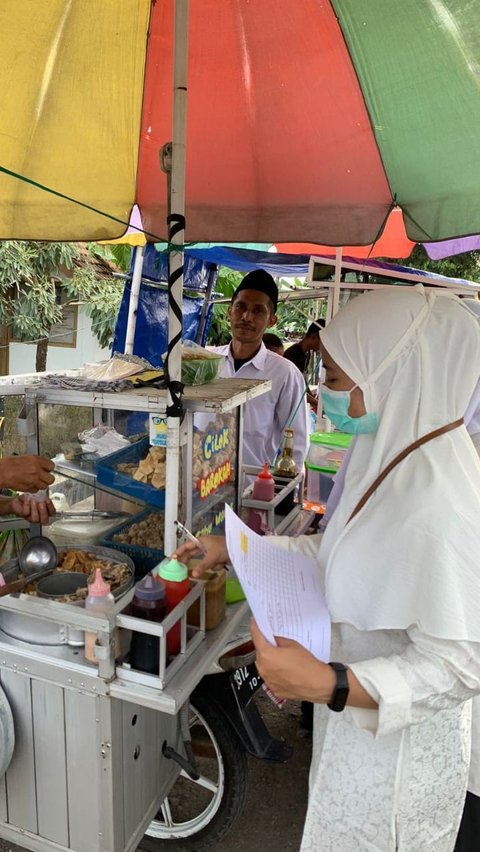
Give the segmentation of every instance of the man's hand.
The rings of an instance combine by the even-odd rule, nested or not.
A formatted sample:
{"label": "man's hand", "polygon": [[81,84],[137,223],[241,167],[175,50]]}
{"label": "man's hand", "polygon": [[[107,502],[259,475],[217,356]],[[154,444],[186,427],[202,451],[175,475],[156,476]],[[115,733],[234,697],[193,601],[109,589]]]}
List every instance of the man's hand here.
{"label": "man's hand", "polygon": [[50,485],[55,481],[51,473],[54,468],[53,462],[46,457],[34,455],[23,455],[21,456],[11,456],[0,460],[0,488],[10,488],[14,490],[33,493]]}
{"label": "man's hand", "polygon": [[19,517],[21,517],[33,524],[40,524],[45,525],[49,523],[49,518],[55,514],[55,507],[50,499],[38,500],[30,494],[21,494],[13,498],[10,503],[10,511]]}

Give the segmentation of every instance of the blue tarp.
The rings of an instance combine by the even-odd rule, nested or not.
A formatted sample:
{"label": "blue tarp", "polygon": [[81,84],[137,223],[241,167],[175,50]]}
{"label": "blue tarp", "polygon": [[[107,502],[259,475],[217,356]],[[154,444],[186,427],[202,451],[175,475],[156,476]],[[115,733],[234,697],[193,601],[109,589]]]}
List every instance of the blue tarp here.
{"label": "blue tarp", "polygon": [[[220,265],[246,273],[257,268],[265,269],[274,276],[295,277],[306,276],[309,268],[310,255],[282,254],[228,246],[217,246],[208,248],[190,248],[185,251],[184,290],[194,290],[200,294],[205,293],[210,273]],[[161,356],[167,349],[167,296],[166,291],[142,281],[138,309],[134,353],[147,358],[155,365],[161,365]],[[414,274],[420,280],[452,286],[458,285],[469,286],[471,282],[439,276],[429,271],[373,260],[361,260],[350,257],[342,257],[342,263],[357,264],[357,270],[380,277],[387,271],[398,273],[398,280]],[[153,244],[146,244],[142,276],[152,281],[168,282],[168,255],[166,251],[159,252]],[[195,341],[204,297],[192,298],[184,295],[184,314],[183,337]],[[113,350],[123,351],[131,283],[127,282],[117,322]],[[205,343],[211,312],[210,308],[207,317],[202,343]],[[320,255],[331,261],[332,268],[335,263],[334,255]],[[388,279],[394,283],[397,277]]]}

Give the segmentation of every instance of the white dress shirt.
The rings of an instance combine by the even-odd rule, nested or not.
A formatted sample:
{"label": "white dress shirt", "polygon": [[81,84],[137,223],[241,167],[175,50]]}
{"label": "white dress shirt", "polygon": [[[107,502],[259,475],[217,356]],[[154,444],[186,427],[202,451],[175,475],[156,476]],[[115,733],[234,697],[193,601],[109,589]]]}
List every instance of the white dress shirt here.
{"label": "white dress shirt", "polygon": [[[244,379],[270,380],[272,387],[270,391],[246,403],[244,410],[243,464],[261,466],[266,461],[273,463],[277,451],[282,441],[283,430],[289,425],[294,431],[294,444],[293,455],[299,472],[303,468],[308,446],[307,413],[304,378],[298,369],[286,359],[268,350],[263,343],[254,357],[235,372],[234,361],[230,345],[208,348],[225,356],[225,360],[219,371],[220,377],[236,377]],[[298,405],[298,410],[291,425],[290,420]]]}

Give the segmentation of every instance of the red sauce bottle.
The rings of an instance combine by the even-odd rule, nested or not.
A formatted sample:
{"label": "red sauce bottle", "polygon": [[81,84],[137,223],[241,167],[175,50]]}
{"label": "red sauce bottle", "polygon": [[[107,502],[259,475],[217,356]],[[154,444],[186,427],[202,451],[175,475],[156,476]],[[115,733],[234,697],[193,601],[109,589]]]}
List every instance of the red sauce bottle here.
{"label": "red sauce bottle", "polygon": [[[161,580],[165,587],[168,613],[170,613],[181,600],[187,595],[191,588],[186,565],[174,559],[162,561],[154,570],[157,581]],[[169,656],[174,656],[180,652],[181,644],[181,622],[180,620],[168,631],[167,638],[167,647]]]}

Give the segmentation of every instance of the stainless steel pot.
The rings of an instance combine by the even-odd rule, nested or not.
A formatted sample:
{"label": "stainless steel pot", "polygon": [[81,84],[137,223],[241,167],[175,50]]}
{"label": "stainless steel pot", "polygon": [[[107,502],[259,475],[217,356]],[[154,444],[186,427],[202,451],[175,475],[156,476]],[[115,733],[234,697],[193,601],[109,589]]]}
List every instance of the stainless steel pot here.
{"label": "stainless steel pot", "polygon": [[[0,610],[0,630],[13,638],[35,645],[46,645],[50,646],[67,645],[74,647],[82,647],[84,643],[84,632],[70,627],[66,624],[57,624],[10,611]],[[98,546],[82,546],[72,545],[57,548],[60,557],[69,550],[81,551],[91,553],[100,558],[127,565],[130,573],[130,580],[113,592],[115,599],[121,598],[132,586],[134,582],[134,564],[130,557],[116,550]],[[6,581],[15,580],[19,573],[18,559],[13,559],[2,565],[1,571]],[[83,600],[74,605],[84,606]],[[36,597],[31,597],[33,603]]]}

